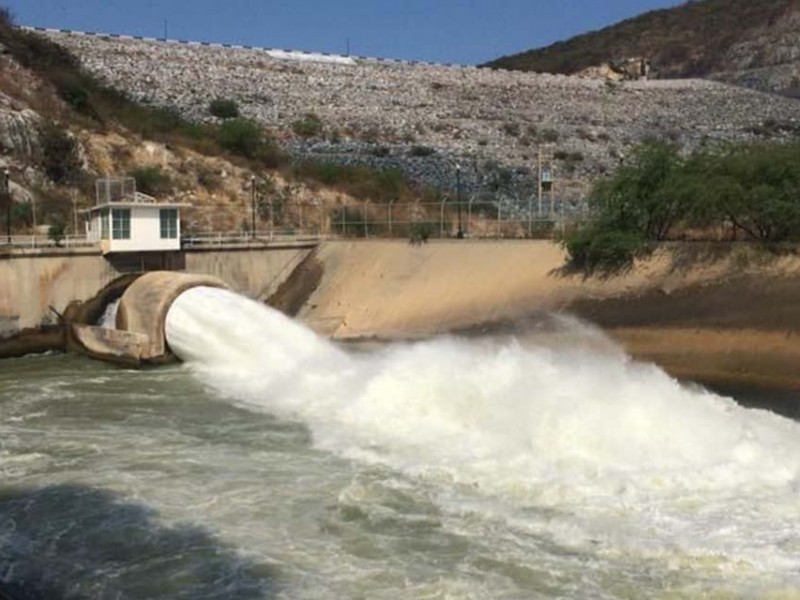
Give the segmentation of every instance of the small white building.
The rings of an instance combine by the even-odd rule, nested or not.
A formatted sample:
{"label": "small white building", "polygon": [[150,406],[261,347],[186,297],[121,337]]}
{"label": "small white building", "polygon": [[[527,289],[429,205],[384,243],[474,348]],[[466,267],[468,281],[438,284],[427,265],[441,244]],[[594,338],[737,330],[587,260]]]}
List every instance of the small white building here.
{"label": "small white building", "polygon": [[96,205],[88,210],[87,235],[89,240],[100,244],[103,254],[131,252],[171,251],[180,250],[180,209],[189,205],[184,203],[160,202],[148,195],[137,192],[135,179],[129,177],[121,178],[108,177],[96,180]]}

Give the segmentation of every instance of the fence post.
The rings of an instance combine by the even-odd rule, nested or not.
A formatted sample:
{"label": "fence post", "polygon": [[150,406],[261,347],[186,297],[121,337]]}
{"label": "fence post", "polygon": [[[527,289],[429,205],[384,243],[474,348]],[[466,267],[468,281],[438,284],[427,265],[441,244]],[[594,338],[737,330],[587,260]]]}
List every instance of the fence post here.
{"label": "fence post", "polygon": [[391,199],[388,206],[388,217],[389,233],[389,237],[393,239],[393,225],[392,216],[393,204],[396,199]]}
{"label": "fence post", "polygon": [[440,207],[440,238],[444,238],[444,222],[443,218],[444,214],[444,206],[447,199],[448,198],[444,197],[441,202]]}
{"label": "fence post", "polygon": [[273,239],[274,231],[274,219],[273,200],[270,195],[269,201],[270,221],[270,241],[274,240]]}
{"label": "fence post", "polygon": [[468,214],[466,226],[467,234],[471,229],[471,222],[472,208],[472,204],[474,199],[471,195],[468,200]]}
{"label": "fence post", "polygon": [[532,236],[532,223],[533,219],[532,210],[532,196],[529,196],[528,203],[528,237],[531,238]]}
{"label": "fence post", "polygon": [[297,202],[298,204],[298,215],[299,231],[302,233],[304,229],[303,216],[303,204],[302,200],[298,198]]}
{"label": "fence post", "polygon": [[501,236],[501,232],[502,210],[502,203],[498,200],[497,209],[498,207],[497,214],[497,222],[496,237],[498,240]]}

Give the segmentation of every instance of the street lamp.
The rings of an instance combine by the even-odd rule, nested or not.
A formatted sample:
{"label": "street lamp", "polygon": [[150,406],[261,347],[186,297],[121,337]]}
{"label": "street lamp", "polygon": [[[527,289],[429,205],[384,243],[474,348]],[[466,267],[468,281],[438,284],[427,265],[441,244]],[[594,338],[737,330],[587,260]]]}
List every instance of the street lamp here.
{"label": "street lamp", "polygon": [[458,226],[457,239],[464,239],[464,234],[462,220],[461,197],[461,190],[460,179],[461,167],[459,163],[456,163],[456,197],[458,220]]}
{"label": "street lamp", "polygon": [[256,232],[256,194],[255,181],[256,179],[254,175],[251,175],[251,207],[252,211],[251,220],[251,236],[253,240],[255,240]]}
{"label": "street lamp", "polygon": [[6,166],[3,171],[4,183],[3,188],[3,192],[7,207],[7,222],[6,220],[7,228],[7,240],[9,247],[12,243],[11,236],[11,208],[12,202],[9,184],[9,170]]}

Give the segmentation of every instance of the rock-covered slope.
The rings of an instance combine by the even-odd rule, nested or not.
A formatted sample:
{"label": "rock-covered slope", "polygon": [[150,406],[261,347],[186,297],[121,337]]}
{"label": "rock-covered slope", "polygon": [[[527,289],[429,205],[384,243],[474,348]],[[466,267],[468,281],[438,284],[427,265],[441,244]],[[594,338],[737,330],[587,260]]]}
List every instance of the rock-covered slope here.
{"label": "rock-covered slope", "polygon": [[[511,175],[534,170],[540,144],[555,161],[555,172],[562,179],[586,181],[615,167],[635,143],[648,136],[672,139],[690,147],[712,141],[750,140],[769,130],[778,134],[795,129],[798,110],[793,100],[703,80],[642,81],[611,86],[601,81],[555,75],[356,59],[346,64],[330,60],[283,60],[262,50],[52,32],[42,33],[71,50],[90,71],[142,101],[176,108],[191,119],[208,119],[208,101],[220,97],[234,99],[246,114],[272,127],[288,146],[305,155],[397,165],[425,180],[452,181],[455,161],[470,166],[463,174],[467,185],[486,187],[489,176],[481,165],[510,167]],[[311,112],[320,118],[322,131],[311,140],[292,134],[292,124]]]}
{"label": "rock-covered slope", "polygon": [[651,11],[598,31],[587,33],[547,47],[500,58],[488,64],[493,67],[570,74],[604,62],[631,57],[647,58],[652,62],[655,76],[666,78],[701,77],[721,80],[762,90],[793,92],[800,81],[800,2],[796,0],[702,0],[682,4],[670,9]]}

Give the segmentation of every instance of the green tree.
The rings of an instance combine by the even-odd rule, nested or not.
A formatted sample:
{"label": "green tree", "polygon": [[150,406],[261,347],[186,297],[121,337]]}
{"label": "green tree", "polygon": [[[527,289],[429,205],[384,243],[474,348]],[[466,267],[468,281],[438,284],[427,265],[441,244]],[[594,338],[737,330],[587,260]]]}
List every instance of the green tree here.
{"label": "green tree", "polygon": [[617,268],[626,265],[652,248],[652,243],[668,238],[677,230],[688,227],[705,228],[729,225],[754,240],[765,242],[800,240],[800,143],[731,145],[699,150],[687,157],[682,157],[675,146],[661,142],[647,142],[638,148],[629,164],[623,166],[611,177],[598,182],[591,191],[590,204],[594,215],[590,223],[564,237],[563,241],[573,265],[582,269]]}
{"label": "green tree", "polygon": [[647,141],[636,150],[631,162],[621,167],[613,177],[597,183],[590,197],[590,204],[599,211],[607,225],[623,231],[634,231],[649,239],[660,240],[664,238],[682,212],[685,197],[676,191],[686,184],[679,182],[682,163],[676,146],[658,141]]}

